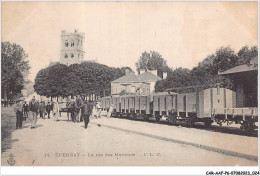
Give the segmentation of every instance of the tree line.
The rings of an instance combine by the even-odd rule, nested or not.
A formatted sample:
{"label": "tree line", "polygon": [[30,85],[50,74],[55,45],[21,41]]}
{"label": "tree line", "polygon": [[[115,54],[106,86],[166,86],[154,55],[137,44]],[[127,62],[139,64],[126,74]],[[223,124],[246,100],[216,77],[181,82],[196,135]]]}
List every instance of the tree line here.
{"label": "tree line", "polygon": [[246,46],[242,47],[237,54],[231,47],[227,46],[228,47],[221,47],[217,49],[215,53],[209,55],[201,62],[196,66],[191,69],[184,68],[180,67],[175,69],[170,70],[168,73],[167,79],[162,80],[157,82],[155,87],[155,91],[160,92],[172,88],[190,86],[200,86],[202,85],[206,87],[210,87],[217,84],[227,88],[233,89],[233,82],[227,77],[218,75],[218,71],[224,71],[236,66],[243,64],[249,64],[251,59],[258,55],[258,50],[257,46],[250,47]]}
{"label": "tree line", "polygon": [[[148,70],[158,70],[158,76],[162,76],[162,72],[168,72],[168,77],[167,78],[157,82],[155,88],[156,91],[165,91],[166,89],[187,86],[208,85],[220,84],[224,87],[233,89],[233,83],[229,78],[217,75],[219,71],[224,71],[235,66],[243,64],[248,64],[252,58],[258,55],[258,50],[257,46],[250,47],[246,46],[242,47],[237,53],[231,48],[229,46],[218,48],[215,53],[209,55],[201,62],[196,66],[191,69],[181,68],[172,69],[167,64],[167,62],[157,51],[143,52],[136,64],[136,69],[139,73],[141,69]],[[92,94],[99,96],[109,95],[111,91],[111,81],[112,81],[124,75],[126,69],[132,70],[128,67],[116,68],[97,63],[88,62],[84,62],[80,64],[75,64],[68,66],[61,64],[50,66],[39,71],[35,79],[34,89],[37,94],[48,97],[63,97],[71,95],[77,95],[88,96]],[[1,42],[1,87],[2,97],[6,100],[21,96],[21,91],[25,86],[28,81],[27,77],[29,73],[30,68],[28,59],[28,55],[21,46],[14,43],[6,42]]]}
{"label": "tree line", "polygon": [[111,91],[110,82],[124,75],[126,69],[132,70],[128,67],[116,68],[107,66],[102,64],[91,62],[84,62],[80,64],[74,64],[69,66],[62,64],[57,64],[46,68],[39,71],[35,79],[34,88],[37,94],[48,97],[62,97],[78,95],[85,97],[93,95],[100,96],[109,95]]}

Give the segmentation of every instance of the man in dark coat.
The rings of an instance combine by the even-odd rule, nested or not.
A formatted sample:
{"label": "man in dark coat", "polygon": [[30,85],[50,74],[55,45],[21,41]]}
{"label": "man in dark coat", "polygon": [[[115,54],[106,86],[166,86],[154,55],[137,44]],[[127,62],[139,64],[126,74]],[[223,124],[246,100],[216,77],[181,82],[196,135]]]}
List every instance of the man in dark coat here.
{"label": "man in dark coat", "polygon": [[39,104],[40,117],[44,119],[45,119],[45,111],[46,113],[45,109],[46,111],[46,106],[44,101],[42,99],[41,102]]}
{"label": "man in dark coat", "polygon": [[48,104],[46,106],[46,111],[48,115],[48,119],[50,119],[50,112],[52,109],[52,107],[49,101]]}
{"label": "man in dark coat", "polygon": [[24,101],[23,108],[23,115],[25,121],[28,117],[29,110],[29,106],[26,101]]}
{"label": "man in dark coat", "polygon": [[20,100],[17,100],[15,105],[14,106],[14,110],[16,114],[16,120],[17,118],[16,123],[16,129],[20,129],[22,128],[23,114],[23,104],[22,100],[18,99]]}
{"label": "man in dark coat", "polygon": [[75,112],[77,115],[75,116],[80,115],[79,119],[80,122],[84,121],[82,119],[82,114],[81,116],[79,112],[84,106],[84,103],[80,96],[78,94],[76,97],[75,108]]}
{"label": "man in dark coat", "polygon": [[31,112],[31,119],[30,121],[31,125],[31,129],[36,127],[37,119],[37,113],[39,109],[38,110],[39,106],[37,102],[36,103],[35,95],[30,102],[29,105],[29,109]]}
{"label": "man in dark coat", "polygon": [[84,119],[85,129],[87,129],[89,121],[90,121],[89,118],[92,113],[93,105],[90,103],[86,101],[85,102],[82,109],[82,115]]}

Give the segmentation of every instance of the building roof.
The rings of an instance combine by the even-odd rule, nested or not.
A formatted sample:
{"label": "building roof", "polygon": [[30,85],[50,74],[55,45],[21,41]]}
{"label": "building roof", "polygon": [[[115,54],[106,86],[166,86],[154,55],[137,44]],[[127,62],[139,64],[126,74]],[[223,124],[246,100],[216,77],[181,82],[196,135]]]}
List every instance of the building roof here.
{"label": "building roof", "polygon": [[128,75],[123,76],[111,82],[114,83],[128,83],[139,82],[137,83],[146,82],[155,82],[159,80],[161,80],[163,79],[158,76],[153,74],[154,73],[149,72],[145,72],[139,75],[130,74]]}
{"label": "building roof", "polygon": [[152,82],[160,80],[162,80],[162,78],[156,75],[155,75],[152,73],[148,71],[149,72],[145,72],[137,76],[141,79],[142,82]]}
{"label": "building roof", "polygon": [[136,75],[131,74],[127,75],[126,75],[119,78],[111,82],[114,83],[130,83],[137,82],[141,82],[140,78]]}
{"label": "building roof", "polygon": [[251,60],[250,63],[251,64],[246,64],[237,66],[222,72],[218,72],[218,75],[225,75],[237,73],[243,72],[252,71],[258,70],[258,56],[257,56]]}

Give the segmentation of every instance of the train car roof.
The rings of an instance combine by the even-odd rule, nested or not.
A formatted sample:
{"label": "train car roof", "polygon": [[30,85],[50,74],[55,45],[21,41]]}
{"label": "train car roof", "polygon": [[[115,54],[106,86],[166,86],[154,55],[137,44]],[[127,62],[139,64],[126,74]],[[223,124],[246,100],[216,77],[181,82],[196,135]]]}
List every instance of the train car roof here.
{"label": "train car roof", "polygon": [[174,95],[178,93],[172,92],[156,92],[150,95],[156,96],[165,95]]}

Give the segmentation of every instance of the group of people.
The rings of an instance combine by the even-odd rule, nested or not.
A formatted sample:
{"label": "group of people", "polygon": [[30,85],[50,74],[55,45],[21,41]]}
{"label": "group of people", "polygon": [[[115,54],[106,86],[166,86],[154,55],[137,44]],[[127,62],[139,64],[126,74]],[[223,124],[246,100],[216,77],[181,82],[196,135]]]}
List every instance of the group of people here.
{"label": "group of people", "polygon": [[[59,103],[55,101],[49,102],[47,104],[42,100],[37,102],[34,96],[28,105],[27,102],[22,99],[17,100],[15,105],[14,106],[14,110],[16,113],[16,129],[21,129],[23,120],[25,120],[29,117],[31,128],[32,129],[36,128],[37,118],[38,116],[44,120],[47,114],[49,120],[50,118],[51,111],[54,121],[58,121],[58,117],[61,116],[60,108]],[[80,96],[76,96],[76,100],[71,100],[68,96],[66,105],[68,121],[70,116],[71,117],[71,121],[74,122],[81,122],[84,120],[85,124],[85,128],[87,128],[89,122],[89,118],[93,111],[93,105],[95,110],[99,106],[94,105],[91,103],[87,101],[83,101],[81,97]],[[100,112],[99,115],[100,117]]]}
{"label": "group of people", "polygon": [[38,116],[40,116],[40,118],[45,119],[45,117],[48,113],[48,119],[50,119],[50,113],[51,111],[55,112],[56,109],[58,109],[56,104],[54,101],[52,104],[49,102],[48,101],[47,106],[43,100],[39,101],[41,102],[36,101],[35,97],[34,96],[28,105],[27,102],[22,99],[17,100],[15,105],[14,106],[14,110],[16,113],[16,119],[17,117],[16,125],[16,129],[21,129],[22,127],[22,122],[29,118],[30,122],[31,128],[32,129],[36,127],[37,119]]}
{"label": "group of people", "polygon": [[[69,96],[67,99],[66,106],[67,111],[67,115],[68,121],[70,121],[70,117],[72,122],[82,122],[84,119],[85,124],[85,128],[87,128],[89,121],[90,115],[92,115],[97,106],[96,105],[96,104],[91,103],[88,101],[87,100],[83,101],[83,99],[78,95],[77,94],[75,102],[72,98],[72,101]],[[100,114],[99,115],[100,117]]]}

